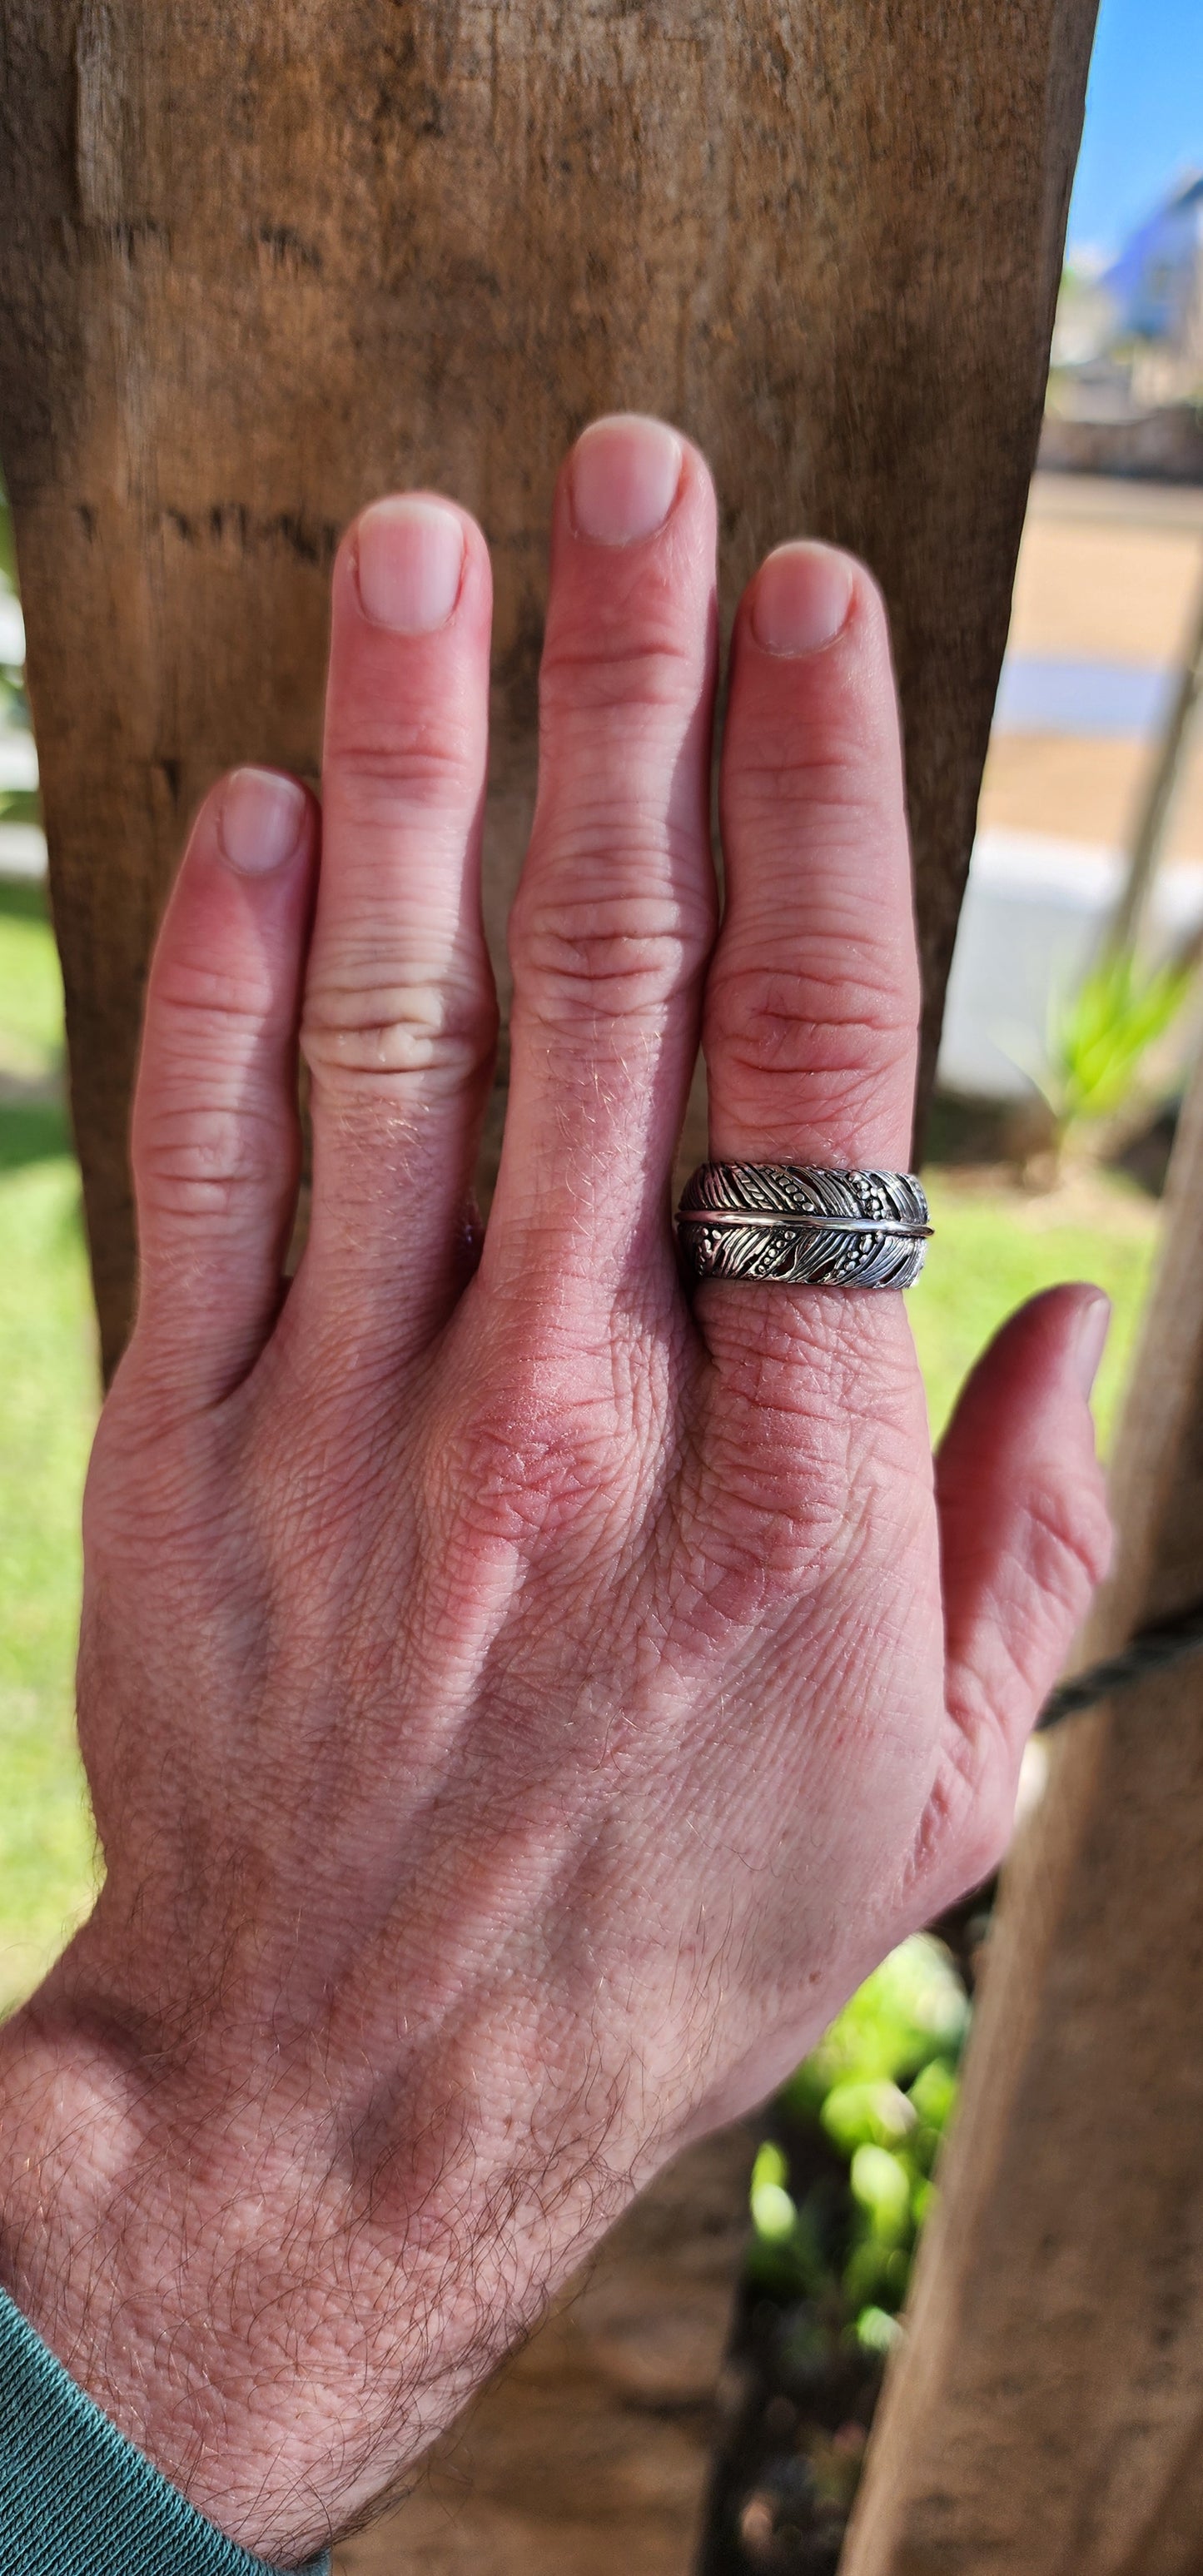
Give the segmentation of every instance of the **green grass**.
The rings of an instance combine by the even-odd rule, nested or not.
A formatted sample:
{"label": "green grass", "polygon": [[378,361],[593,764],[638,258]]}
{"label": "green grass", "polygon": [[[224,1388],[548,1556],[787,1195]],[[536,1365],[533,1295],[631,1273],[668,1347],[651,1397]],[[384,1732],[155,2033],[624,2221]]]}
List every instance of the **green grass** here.
{"label": "green grass", "polygon": [[78,1181],[61,1094],[62,996],[55,953],[38,888],[0,886],[0,1379],[4,1392],[0,1415],[0,2008],[35,1981],[85,1909],[92,1881],[92,1834],[73,1732],[73,1665],[80,1582],[79,1503],[97,1399],[97,1369]]}
{"label": "green grass", "polygon": [[966,1175],[932,1172],[926,1178],[936,1232],[927,1267],[907,1302],[927,1388],[933,1437],[939,1437],[966,1374],[1000,1324],[1027,1297],[1056,1283],[1079,1278],[1100,1285],[1111,1298],[1115,1315],[1094,1399],[1101,1448],[1109,1445],[1151,1274],[1157,1235],[1157,1206],[1120,1174],[1081,1172],[1047,1195],[1026,1192]]}
{"label": "green grass", "polygon": [[[0,2010],[31,1986],[86,1907],[92,1882],[93,1842],[72,1731],[72,1679],[80,1578],[79,1501],[97,1399],[96,1357],[76,1173],[61,1096],[62,996],[54,948],[39,888],[0,885],[0,1379],[5,1395],[0,1411]],[[1071,1276],[1097,1280],[1115,1300],[1116,1324],[1099,1388],[1100,1425],[1108,1432],[1149,1276],[1157,1213],[1132,1186],[1104,1175],[1072,1182],[1046,1199],[948,1172],[931,1181],[938,1241],[910,1307],[938,1431],[967,1368],[1003,1317],[1032,1290]]]}

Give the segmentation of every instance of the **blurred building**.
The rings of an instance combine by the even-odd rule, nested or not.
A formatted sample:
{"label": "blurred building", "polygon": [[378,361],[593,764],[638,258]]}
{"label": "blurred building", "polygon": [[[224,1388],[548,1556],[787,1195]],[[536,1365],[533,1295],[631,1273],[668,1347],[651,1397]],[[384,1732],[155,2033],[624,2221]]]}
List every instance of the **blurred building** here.
{"label": "blurred building", "polygon": [[1196,176],[1177,186],[1165,203],[1131,237],[1100,285],[1114,310],[1114,339],[1131,347],[1134,365],[1155,356],[1175,379],[1171,397],[1184,398],[1203,389],[1203,176]]}
{"label": "blurred building", "polygon": [[1203,175],[1179,180],[1163,204],[1131,235],[1114,262],[1069,261],[1064,272],[1054,332],[1041,463],[1065,470],[1125,473],[1179,481],[1203,482]]}

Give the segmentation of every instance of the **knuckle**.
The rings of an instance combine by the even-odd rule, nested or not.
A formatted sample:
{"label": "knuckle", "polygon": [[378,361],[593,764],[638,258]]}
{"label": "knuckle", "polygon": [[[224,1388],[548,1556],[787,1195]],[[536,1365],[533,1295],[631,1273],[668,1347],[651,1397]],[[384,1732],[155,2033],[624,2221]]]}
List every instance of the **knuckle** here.
{"label": "knuckle", "polygon": [[844,717],[837,702],[826,709],[822,728],[758,728],[741,747],[741,760],[729,790],[743,823],[795,828],[798,812],[805,811],[808,828],[826,832],[876,834],[882,826],[878,773],[866,765],[864,740],[852,710]]}
{"label": "knuckle", "polygon": [[1030,1493],[1026,1501],[1024,1553],[1030,1583],[1040,1603],[1051,1603],[1065,1618],[1079,1619],[1090,1596],[1108,1569],[1112,1548],[1112,1527],[1098,1473],[1088,1481],[1071,1483],[1063,1479]]}
{"label": "knuckle", "polygon": [[219,1027],[223,1054],[240,1030],[256,1037],[275,1011],[275,996],[270,981],[245,967],[209,966],[180,955],[166,953],[156,959],[152,977],[150,1009],[178,1031],[195,1031],[200,1038],[207,1022]]}
{"label": "knuckle", "polygon": [[477,1404],[443,1429],[431,1455],[437,1517],[445,1524],[444,1562],[560,1536],[597,1511],[599,1500],[613,1480],[615,1445],[613,1409],[600,1390],[595,1401],[581,1395],[559,1401],[533,1374],[525,1390],[520,1381]]}
{"label": "knuckle", "polygon": [[820,941],[809,944],[805,966],[791,967],[765,960],[742,966],[732,965],[711,976],[705,1011],[705,1044],[727,1067],[757,1077],[819,1075],[831,1078],[874,1079],[896,1068],[914,1046],[918,1004],[910,975],[883,956],[879,964],[852,943],[838,942],[826,956]]}
{"label": "knuckle", "polygon": [[210,1109],[202,1114],[162,1110],[142,1117],[137,1130],[135,1156],[140,1206],[144,1215],[203,1221],[235,1212],[240,1205],[256,1203],[264,1191],[278,1188],[281,1164],[280,1139],[276,1121],[254,1115],[244,1105],[236,1109]]}
{"label": "knuckle", "polygon": [[541,715],[554,724],[583,711],[594,717],[612,709],[654,720],[658,713],[691,709],[697,702],[703,667],[695,635],[683,631],[671,598],[640,599],[637,616],[625,602],[608,613],[603,605],[587,631],[549,637],[540,669],[539,695]]}
{"label": "knuckle", "polygon": [[[712,929],[704,899],[692,898],[665,881],[680,872],[661,849],[645,843],[616,854],[613,832],[604,838],[599,828],[596,845],[587,836],[558,854],[556,891],[520,894],[510,917],[510,956],[517,986],[536,1001],[543,1017],[576,1016],[591,1006],[608,1017],[652,1017],[694,981],[704,962]],[[599,867],[589,862],[595,851],[613,885],[611,891],[596,892]],[[571,892],[574,882],[588,891]]]}
{"label": "knuckle", "polygon": [[496,1037],[497,1011],[495,995],[483,975],[469,971],[451,974],[415,959],[389,979],[381,976],[379,955],[342,959],[338,971],[321,976],[306,996],[300,1047],[313,1079],[329,1088],[408,1084],[418,1077],[437,1086],[458,1087],[484,1070],[490,1061]]}
{"label": "knuckle", "polygon": [[713,1439],[711,1506],[695,1545],[699,1563],[709,1560],[724,1579],[743,1568],[763,1587],[762,1600],[796,1591],[839,1563],[858,1541],[843,1458],[831,1439],[808,1439],[799,1423],[759,1403],[747,1406],[732,1405],[728,1434]]}
{"label": "knuckle", "polygon": [[475,729],[447,708],[408,714],[402,709],[381,706],[375,722],[366,722],[362,709],[355,729],[332,725],[327,755],[327,775],[350,824],[365,830],[382,824],[391,828],[409,811],[419,816],[473,805],[479,788],[479,751]]}

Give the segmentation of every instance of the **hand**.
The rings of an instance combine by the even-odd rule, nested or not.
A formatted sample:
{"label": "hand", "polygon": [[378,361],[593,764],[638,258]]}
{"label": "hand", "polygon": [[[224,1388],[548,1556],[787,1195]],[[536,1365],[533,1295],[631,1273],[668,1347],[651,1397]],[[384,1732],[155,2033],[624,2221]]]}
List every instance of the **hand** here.
{"label": "hand", "polygon": [[[490,564],[475,524],[429,496],[379,503],[348,534],[335,569],[323,808],[271,773],[235,772],[201,810],[161,934],[149,994],[134,1143],[143,1261],[138,1327],[103,1416],[88,1486],[79,1715],[108,1878],[93,1917],[0,2047],[0,2270],[29,2317],[117,2422],[234,2538],[275,2558],[300,2557],[366,2514],[654,2170],[684,2141],[767,2094],[881,1953],[991,1868],[1006,1844],[1022,1742],[1105,1563],[1109,1540],[1086,1398],[1106,1314],[1091,1290],[1057,1290],[1015,1319],[969,1387],[933,1485],[921,1384],[898,1296],[712,1283],[688,1303],[675,1264],[667,1184],[701,1026],[716,1159],[906,1165],[918,1002],[897,725],[882,604],[864,570],[829,548],[789,545],[767,559],[738,611],[721,777],[727,904],[719,935],[707,820],[716,647],[714,493],[699,453],[658,425],[624,419],[585,433],[555,498],[537,819],[513,918],[512,1084],[499,1185],[482,1246],[467,1201],[496,1022],[477,889],[486,742]],[[311,1081],[314,1169],[309,1243],[286,1299],[279,1282],[298,1187],[297,1030]]]}

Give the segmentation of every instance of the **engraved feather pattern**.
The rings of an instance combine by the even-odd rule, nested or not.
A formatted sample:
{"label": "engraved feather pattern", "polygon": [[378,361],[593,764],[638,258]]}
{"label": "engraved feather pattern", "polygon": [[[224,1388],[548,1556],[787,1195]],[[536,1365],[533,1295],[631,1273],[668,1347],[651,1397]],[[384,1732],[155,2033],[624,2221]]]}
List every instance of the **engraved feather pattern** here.
{"label": "engraved feather pattern", "polygon": [[[758,1279],[783,1283],[897,1289],[913,1284],[922,1268],[927,1244],[922,1235],[846,1230],[876,1218],[889,1225],[928,1228],[929,1212],[923,1188],[913,1175],[875,1170],[839,1172],[807,1167],[705,1164],[692,1176],[680,1200],[681,1239],[691,1269],[699,1277]],[[751,1221],[745,1227],[736,1221],[745,1211]],[[790,1218],[811,1220],[804,1225],[790,1225]],[[704,1221],[709,1212],[718,1220],[711,1226]],[[831,1219],[830,1229],[814,1220]]]}

